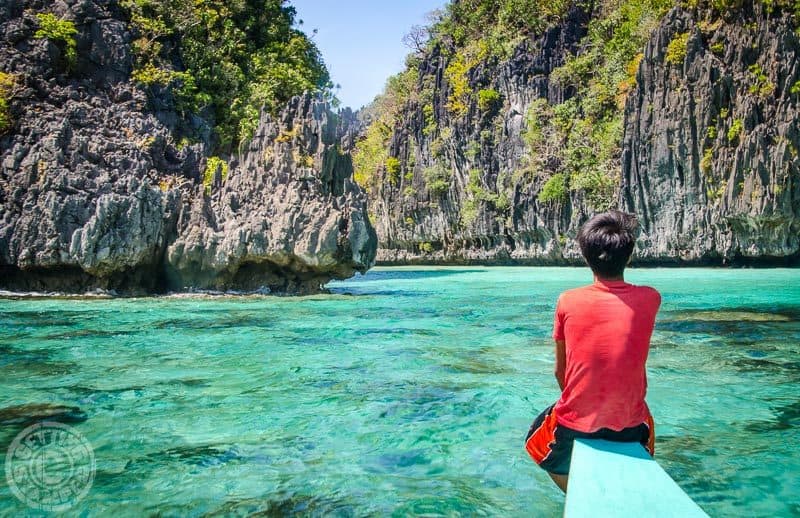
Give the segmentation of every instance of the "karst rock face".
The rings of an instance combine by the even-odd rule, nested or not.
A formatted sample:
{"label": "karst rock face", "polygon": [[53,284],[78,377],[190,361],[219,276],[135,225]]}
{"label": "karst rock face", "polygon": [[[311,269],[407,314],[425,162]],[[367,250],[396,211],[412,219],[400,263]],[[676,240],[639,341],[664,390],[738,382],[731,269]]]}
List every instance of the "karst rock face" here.
{"label": "karst rock face", "polygon": [[[788,263],[796,261],[800,247],[800,160],[800,46],[795,21],[784,11],[766,12],[762,2],[724,13],[672,9],[648,43],[637,77],[638,86],[627,101],[621,197],[622,207],[639,214],[643,232],[638,255],[642,260],[661,262],[738,263]],[[669,60],[666,54],[671,41],[682,35],[687,38],[685,58]]]}
{"label": "karst rock face", "polygon": [[[642,231],[635,258],[639,264],[796,264],[800,248],[798,151],[800,147],[798,108],[800,101],[800,67],[797,20],[779,7],[768,13],[763,2],[745,3],[724,13],[707,9],[671,9],[657,24],[643,50],[635,82],[624,100],[624,134],[613,172],[614,192],[612,206],[638,214]],[[459,117],[446,108],[454,87],[447,82],[447,67],[453,62],[434,48],[421,57],[417,75],[434,90],[431,113],[412,103],[403,123],[393,128],[388,154],[399,159],[403,167],[393,176],[386,171],[370,192],[370,208],[379,236],[378,263],[581,264],[574,239],[581,224],[598,211],[579,191],[570,191],[559,203],[539,201],[548,174],[528,173],[531,149],[526,146],[527,114],[533,103],[544,100],[552,107],[577,95],[550,75],[573,55],[585,52],[587,30],[601,7],[572,8],[557,25],[527,37],[506,61],[485,61],[469,69],[465,79],[472,92],[494,90],[500,95],[497,104],[481,107],[479,96],[473,94]],[[447,185],[435,194],[427,187],[425,175],[441,167]],[[685,37],[685,54],[668,61],[668,46],[679,37]],[[432,112],[439,126],[433,132],[426,126]],[[541,168],[559,172],[559,165],[541,164]]]}
{"label": "karst rock face", "polygon": [[[565,63],[566,58],[579,50],[579,43],[586,34],[591,14],[586,9],[572,8],[561,23],[521,41],[507,61],[493,60],[479,63],[468,72],[467,79],[471,91],[492,90],[499,94],[498,102],[482,107],[477,94],[471,97],[460,115],[456,115],[447,107],[454,88],[446,80],[450,59],[436,47],[419,61],[418,76],[433,87],[432,112],[438,123],[435,131],[430,131],[426,107],[419,103],[412,106],[402,125],[393,129],[389,154],[400,158],[405,167],[395,182],[384,177],[370,193],[370,211],[374,216],[379,239],[378,261],[385,264],[424,263],[549,264],[577,263],[581,257],[573,242],[564,242],[563,236],[575,233],[577,224],[585,217],[581,195],[573,195],[563,203],[543,203],[536,199],[547,178],[528,170],[529,150],[524,138],[527,114],[533,102],[543,98],[555,106],[574,95],[574,90],[550,79],[551,72]],[[426,176],[438,169],[446,171],[447,188],[432,193]]]}
{"label": "karst rock face", "polygon": [[[331,278],[345,278],[370,267],[375,257],[376,236],[366,216],[366,197],[353,181],[348,149],[353,140],[349,112],[334,114],[323,101],[309,95],[295,98],[277,118],[263,115],[253,140],[243,147],[241,156],[227,157],[227,175],[219,168],[211,185],[203,185],[207,142],[178,146],[172,134],[179,117],[168,103],[155,102],[132,82],[131,30],[117,2],[84,0],[34,1],[11,0],[0,4],[0,70],[14,82],[9,111],[13,125],[0,136],[0,289],[80,292],[100,288],[128,294],[197,289],[268,289],[275,292],[300,293],[316,291]],[[77,61],[68,65],[63,44],[35,36],[38,25],[35,13],[49,12],[76,24]],[[208,133],[207,122],[195,117],[198,134]]]}
{"label": "karst rock face", "polygon": [[253,139],[241,159],[224,179],[213,185],[211,197],[197,196],[182,214],[186,218],[178,223],[178,238],[168,246],[166,261],[171,284],[222,288],[255,289],[264,286],[291,292],[312,292],[318,290],[321,282],[350,277],[357,271],[365,271],[374,261],[377,239],[367,217],[366,197],[352,179],[351,157],[343,150],[342,141],[348,142],[353,118],[348,110],[336,115],[329,110],[326,103],[307,95],[295,98],[276,120],[264,115]]}

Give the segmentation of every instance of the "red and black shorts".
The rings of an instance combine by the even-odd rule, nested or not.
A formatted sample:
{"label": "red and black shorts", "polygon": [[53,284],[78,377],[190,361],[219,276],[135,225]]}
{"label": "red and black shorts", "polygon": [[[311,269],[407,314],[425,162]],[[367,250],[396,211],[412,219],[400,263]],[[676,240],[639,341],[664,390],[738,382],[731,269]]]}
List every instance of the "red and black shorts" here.
{"label": "red and black shorts", "polygon": [[572,449],[574,440],[579,438],[600,439],[618,442],[639,442],[647,449],[651,456],[654,455],[654,424],[651,416],[646,422],[637,426],[617,431],[605,428],[589,433],[573,430],[558,423],[556,417],[552,411],[555,405],[551,405],[540,414],[534,421],[526,437],[526,450],[539,466],[550,473],[564,475],[569,473]]}

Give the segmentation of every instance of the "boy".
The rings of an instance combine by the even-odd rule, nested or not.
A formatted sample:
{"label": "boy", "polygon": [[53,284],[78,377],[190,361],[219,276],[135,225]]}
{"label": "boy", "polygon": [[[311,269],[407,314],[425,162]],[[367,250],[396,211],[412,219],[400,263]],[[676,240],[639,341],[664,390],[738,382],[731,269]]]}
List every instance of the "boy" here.
{"label": "boy", "polygon": [[582,254],[594,275],[594,284],[561,293],[557,303],[553,334],[556,360],[555,375],[562,392],[558,401],[536,418],[526,438],[526,449],[539,466],[546,470],[557,485],[566,493],[573,442],[575,438],[593,438],[625,442],[639,442],[654,454],[654,424],[645,400],[646,386],[645,364],[656,315],[662,299],[655,289],[626,283],[622,275],[633,253],[637,223],[633,215],[613,210],[593,217],[579,230],[578,239]]}

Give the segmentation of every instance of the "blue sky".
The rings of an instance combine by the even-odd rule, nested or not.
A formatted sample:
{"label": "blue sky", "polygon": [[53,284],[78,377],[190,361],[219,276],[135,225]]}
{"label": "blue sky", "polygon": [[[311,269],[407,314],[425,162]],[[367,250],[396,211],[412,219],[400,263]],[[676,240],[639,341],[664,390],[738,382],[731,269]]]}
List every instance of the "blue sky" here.
{"label": "blue sky", "polygon": [[[343,105],[356,109],[368,103],[381,92],[387,78],[403,69],[405,57],[409,51],[402,42],[403,37],[413,25],[425,25],[427,13],[445,5],[445,0],[289,0],[297,12],[296,20],[303,20],[302,30],[311,36],[321,51],[334,83],[340,84],[341,88],[337,94]],[[316,36],[312,35],[313,28],[318,30]]]}

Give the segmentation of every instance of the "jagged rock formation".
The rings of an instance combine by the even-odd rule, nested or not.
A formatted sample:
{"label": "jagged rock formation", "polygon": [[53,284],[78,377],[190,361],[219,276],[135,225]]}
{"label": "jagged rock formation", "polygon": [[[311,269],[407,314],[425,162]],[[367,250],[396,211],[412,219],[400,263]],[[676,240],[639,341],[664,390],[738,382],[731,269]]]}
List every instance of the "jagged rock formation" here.
{"label": "jagged rock formation", "polygon": [[[581,216],[581,194],[572,194],[572,203],[556,204],[539,202],[537,196],[547,178],[532,174],[528,167],[528,150],[523,138],[526,115],[532,102],[541,97],[556,105],[574,95],[573,89],[550,80],[550,73],[578,50],[578,44],[585,35],[590,13],[579,8],[572,8],[562,23],[522,42],[507,62],[482,62],[469,71],[468,80],[472,91],[493,90],[500,94],[500,100],[489,106],[480,106],[477,97],[467,104],[464,116],[453,115],[447,108],[454,87],[445,80],[448,58],[436,52],[423,58],[419,66],[420,82],[433,78],[433,116],[438,122],[436,130],[431,132],[424,104],[414,104],[403,125],[394,129],[388,155],[400,157],[404,167],[397,182],[388,181],[386,175],[370,193],[370,213],[374,214],[379,240],[378,261],[386,264],[413,262],[461,263],[466,262],[533,264],[560,264],[579,261],[579,252],[570,244],[564,245],[563,236],[573,231]],[[430,192],[431,178],[438,175],[449,185],[441,192]]]}
{"label": "jagged rock formation", "polygon": [[[636,261],[653,264],[795,264],[800,256],[798,133],[797,101],[800,96],[797,20],[777,3],[770,13],[762,2],[746,3],[722,13],[705,7],[696,9],[674,8],[657,24],[643,52],[634,83],[619,90],[624,106],[624,135],[605,172],[612,189],[608,204],[639,214],[643,230]],[[506,62],[488,59],[468,67],[465,84],[472,92],[461,115],[448,108],[457,87],[446,72],[455,57],[442,55],[435,45],[419,61],[417,91],[432,90],[432,111],[412,97],[403,121],[392,128],[387,153],[398,161],[379,170],[370,193],[370,208],[379,236],[378,263],[393,264],[414,263],[573,264],[581,260],[573,239],[581,223],[605,204],[594,204],[586,192],[572,186],[560,201],[542,201],[540,194],[554,172],[572,178],[563,161],[531,163],[530,112],[537,99],[547,99],[551,116],[554,106],[576,96],[576,91],[550,75],[572,55],[587,53],[587,26],[600,14],[601,2],[585,11],[573,7],[558,24],[523,41]],[[538,140],[555,148],[566,145],[565,138],[546,135]],[[482,103],[478,92],[498,92],[497,101]],[[668,58],[668,47],[678,37],[674,55]]]}
{"label": "jagged rock formation", "polygon": [[196,195],[179,223],[176,240],[168,246],[166,262],[171,285],[255,289],[261,286],[292,292],[314,292],[330,278],[346,278],[369,267],[375,258],[376,236],[367,218],[366,197],[353,182],[351,157],[343,151],[339,141],[348,135],[354,115],[346,110],[339,117],[330,112],[325,103],[308,95],[295,98],[275,122],[265,114],[241,162],[237,163],[225,181],[213,186],[215,192],[211,197]]}
{"label": "jagged rock formation", "polygon": [[[729,12],[671,10],[649,42],[638,74],[638,86],[627,102],[623,171],[622,206],[639,214],[643,229],[640,257],[644,260],[722,263],[753,262],[790,262],[797,258],[800,246],[800,175],[798,155],[800,144],[800,46],[795,21],[784,11],[766,12],[764,3],[752,2]],[[682,35],[688,35],[685,58],[670,63],[665,52],[671,42]]]}
{"label": "jagged rock formation", "polygon": [[[205,143],[177,146],[171,132],[179,117],[167,102],[156,110],[132,83],[131,32],[116,2],[81,0],[48,2],[12,0],[0,4],[0,67],[15,83],[10,110],[14,127],[0,138],[0,289],[80,292],[98,287],[128,293],[192,289],[255,289],[263,286],[277,292],[312,292],[330,279],[347,277],[370,266],[375,255],[375,234],[366,218],[365,195],[351,180],[352,167],[340,144],[352,138],[343,119],[330,112],[325,104],[310,97],[298,98],[274,121],[263,115],[257,134],[241,159],[233,157],[225,179],[219,170],[210,191],[203,186]],[[34,36],[38,24],[33,13],[46,10],[76,23],[77,61],[69,66],[60,42]]]}

